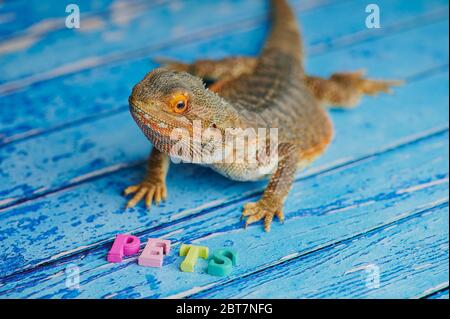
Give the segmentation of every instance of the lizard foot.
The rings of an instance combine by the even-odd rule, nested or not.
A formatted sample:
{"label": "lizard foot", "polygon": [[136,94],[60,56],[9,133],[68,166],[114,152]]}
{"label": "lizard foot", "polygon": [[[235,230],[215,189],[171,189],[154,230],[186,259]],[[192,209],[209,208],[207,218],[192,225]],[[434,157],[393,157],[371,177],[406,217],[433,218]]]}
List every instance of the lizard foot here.
{"label": "lizard foot", "polygon": [[365,78],[365,70],[358,70],[360,71],[341,73],[336,73],[331,76],[331,80],[341,84],[346,89],[365,94],[373,96],[382,93],[392,93],[392,87],[397,86],[401,86],[405,82],[402,80],[376,80]]}
{"label": "lizard foot", "polygon": [[275,205],[267,202],[263,199],[259,200],[261,201],[255,202],[251,202],[244,205],[243,213],[241,219],[247,217],[248,217],[245,223],[245,229],[248,225],[258,221],[264,218],[264,228],[266,232],[269,232],[274,215],[283,223],[284,221],[284,217],[282,209],[282,206]]}
{"label": "lizard foot", "polygon": [[165,200],[167,196],[167,189],[164,181],[153,181],[145,180],[139,184],[127,187],[124,191],[125,196],[131,194],[135,195],[128,202],[126,207],[129,208],[133,207],[140,201],[145,198],[145,203],[148,209],[151,207],[153,200],[158,206],[161,200]]}

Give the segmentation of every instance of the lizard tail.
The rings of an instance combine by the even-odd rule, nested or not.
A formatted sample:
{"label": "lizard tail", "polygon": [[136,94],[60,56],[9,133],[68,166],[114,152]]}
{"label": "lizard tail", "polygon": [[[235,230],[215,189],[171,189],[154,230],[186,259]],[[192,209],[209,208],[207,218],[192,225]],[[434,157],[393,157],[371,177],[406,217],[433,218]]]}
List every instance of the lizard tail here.
{"label": "lizard tail", "polygon": [[265,50],[280,50],[284,53],[296,58],[301,61],[303,54],[303,50],[300,31],[295,15],[293,11],[286,0],[270,0],[271,4],[272,29],[265,46]]}

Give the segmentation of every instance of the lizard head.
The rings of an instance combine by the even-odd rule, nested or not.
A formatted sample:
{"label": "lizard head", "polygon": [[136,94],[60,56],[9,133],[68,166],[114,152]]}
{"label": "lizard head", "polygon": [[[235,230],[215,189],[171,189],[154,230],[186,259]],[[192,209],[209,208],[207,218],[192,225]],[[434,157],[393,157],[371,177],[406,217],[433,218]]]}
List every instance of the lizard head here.
{"label": "lizard head", "polygon": [[129,99],[130,111],[134,119],[147,137],[159,151],[168,153],[175,142],[170,136],[175,129],[184,129],[192,135],[194,121],[200,121],[202,128],[216,128],[220,130],[237,125],[238,117],[236,111],[223,99],[213,92],[207,89],[201,79],[185,72],[178,72],[160,68],[147,74],[133,89]]}

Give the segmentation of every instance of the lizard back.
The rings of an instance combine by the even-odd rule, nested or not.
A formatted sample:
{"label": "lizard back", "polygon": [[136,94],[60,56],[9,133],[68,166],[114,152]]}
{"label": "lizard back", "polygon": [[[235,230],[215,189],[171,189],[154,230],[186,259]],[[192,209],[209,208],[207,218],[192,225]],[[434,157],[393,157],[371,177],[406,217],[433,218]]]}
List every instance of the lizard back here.
{"label": "lizard back", "polygon": [[224,86],[220,94],[236,108],[240,114],[250,122],[261,127],[277,127],[279,131],[279,142],[293,142],[299,147],[300,161],[310,161],[330,143],[332,135],[331,123],[326,113],[312,96],[305,85],[305,78],[303,66],[303,48],[299,28],[294,14],[286,0],[271,0],[272,30],[259,57],[255,68],[252,74],[242,76]]}

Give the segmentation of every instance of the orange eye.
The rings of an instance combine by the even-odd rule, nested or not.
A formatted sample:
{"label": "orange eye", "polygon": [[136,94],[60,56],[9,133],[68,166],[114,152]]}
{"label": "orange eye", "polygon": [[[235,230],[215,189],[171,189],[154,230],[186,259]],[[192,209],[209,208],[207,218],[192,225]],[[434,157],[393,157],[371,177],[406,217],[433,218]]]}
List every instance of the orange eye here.
{"label": "orange eye", "polygon": [[177,95],[173,95],[170,101],[170,103],[171,107],[174,112],[179,114],[184,112],[187,110],[188,104],[188,99],[186,95],[184,94],[175,94]]}

